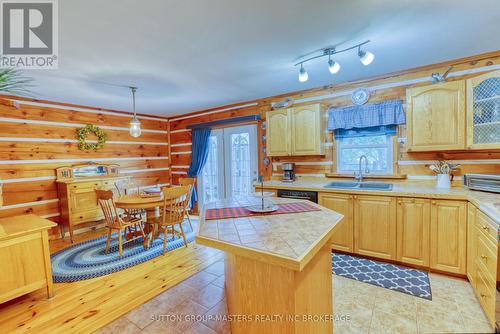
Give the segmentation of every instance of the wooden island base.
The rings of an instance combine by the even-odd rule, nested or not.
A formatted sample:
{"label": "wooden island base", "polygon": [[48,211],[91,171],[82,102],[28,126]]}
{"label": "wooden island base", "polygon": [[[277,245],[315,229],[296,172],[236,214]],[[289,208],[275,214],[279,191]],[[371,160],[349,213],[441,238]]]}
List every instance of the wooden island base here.
{"label": "wooden island base", "polygon": [[303,270],[299,271],[226,252],[225,263],[225,284],[228,309],[228,314],[234,317],[231,322],[231,329],[233,334],[266,333],[298,333],[331,334],[333,329],[333,313],[331,259],[331,242],[327,242],[314,256]]}

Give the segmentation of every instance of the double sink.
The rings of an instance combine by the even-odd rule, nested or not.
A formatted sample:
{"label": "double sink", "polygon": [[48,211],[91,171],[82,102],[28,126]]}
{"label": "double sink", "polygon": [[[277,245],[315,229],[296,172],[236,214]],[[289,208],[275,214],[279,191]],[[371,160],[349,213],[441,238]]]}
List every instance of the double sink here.
{"label": "double sink", "polygon": [[377,182],[363,182],[343,181],[335,181],[337,182],[332,182],[324,186],[326,188],[350,189],[369,190],[373,190],[392,191],[393,185],[389,183]]}

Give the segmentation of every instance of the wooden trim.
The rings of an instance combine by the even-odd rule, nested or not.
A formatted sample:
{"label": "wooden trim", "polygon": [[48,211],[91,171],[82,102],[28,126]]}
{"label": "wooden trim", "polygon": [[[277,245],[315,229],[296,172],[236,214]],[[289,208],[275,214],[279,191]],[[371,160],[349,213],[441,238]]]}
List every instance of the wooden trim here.
{"label": "wooden trim", "polygon": [[226,107],[222,107],[222,109],[218,109],[219,107],[214,108],[210,109],[205,109],[205,111],[198,111],[187,114],[183,116],[170,118],[170,122],[191,118],[206,115],[233,110],[240,109],[253,106],[257,106],[259,104],[256,102],[250,102],[252,103],[248,103],[239,105],[229,105]]}

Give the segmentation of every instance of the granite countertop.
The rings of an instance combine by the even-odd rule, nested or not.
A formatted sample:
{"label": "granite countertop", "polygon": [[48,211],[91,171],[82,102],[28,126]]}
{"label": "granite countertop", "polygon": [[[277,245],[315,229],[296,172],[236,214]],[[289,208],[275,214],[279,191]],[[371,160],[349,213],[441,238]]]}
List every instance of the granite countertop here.
{"label": "granite countertop", "polygon": [[[262,261],[300,271],[304,268],[314,255],[330,240],[334,227],[344,218],[341,214],[310,202],[306,202],[317,207],[318,211],[284,214],[267,215],[225,219],[205,220],[204,216],[206,209],[247,206],[260,202],[257,198],[248,197],[208,203],[201,211],[200,221],[196,235],[197,243],[216,248],[239,255],[258,259]],[[289,203],[304,201],[282,198],[270,198],[273,203]]]}
{"label": "granite countertop", "polygon": [[[300,180],[293,182],[285,182],[274,180],[264,182],[264,188],[279,189],[285,189],[308,190],[322,192],[328,192],[388,196],[417,197],[437,199],[450,199],[470,201],[499,225],[500,225],[500,194],[469,190],[466,188],[459,186],[448,189],[441,189],[437,188],[433,185],[407,182],[394,182],[392,191],[350,189],[330,188],[324,188],[324,186],[332,181],[330,178],[323,180]],[[259,187],[260,183],[255,185]]]}

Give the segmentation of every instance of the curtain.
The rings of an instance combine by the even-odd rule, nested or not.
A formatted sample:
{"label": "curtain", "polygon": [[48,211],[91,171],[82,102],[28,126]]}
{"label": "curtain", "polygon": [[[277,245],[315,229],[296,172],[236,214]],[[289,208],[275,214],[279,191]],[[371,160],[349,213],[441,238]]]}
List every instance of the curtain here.
{"label": "curtain", "polygon": [[331,107],[328,113],[328,129],[329,131],[341,129],[345,130],[357,128],[369,128],[402,124],[406,123],[405,115],[403,109],[403,104],[401,100],[390,100],[363,106],[352,106],[340,108]]}
{"label": "curtain", "polygon": [[[192,159],[191,164],[188,170],[188,177],[197,177],[201,172],[207,160],[208,156],[208,143],[211,131],[211,128],[198,128],[192,130]],[[193,207],[197,199],[196,189],[193,186],[193,191],[191,199],[191,207]]]}

